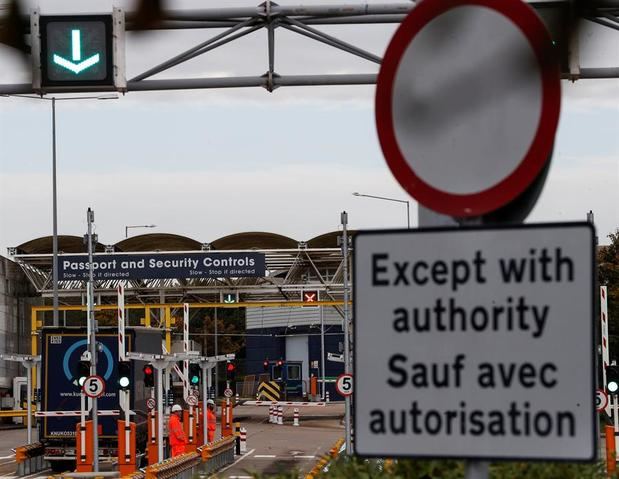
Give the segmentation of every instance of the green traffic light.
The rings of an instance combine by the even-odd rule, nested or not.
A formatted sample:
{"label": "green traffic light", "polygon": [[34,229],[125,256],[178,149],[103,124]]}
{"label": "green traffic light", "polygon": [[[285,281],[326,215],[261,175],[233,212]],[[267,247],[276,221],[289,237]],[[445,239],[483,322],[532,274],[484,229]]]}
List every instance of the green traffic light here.
{"label": "green traffic light", "polygon": [[58,65],[78,75],[83,71],[99,63],[101,54],[97,53],[82,61],[81,60],[82,55],[81,40],[81,31],[78,29],[73,29],[71,32],[72,61],[66,59],[55,53],[53,55],[53,62]]}

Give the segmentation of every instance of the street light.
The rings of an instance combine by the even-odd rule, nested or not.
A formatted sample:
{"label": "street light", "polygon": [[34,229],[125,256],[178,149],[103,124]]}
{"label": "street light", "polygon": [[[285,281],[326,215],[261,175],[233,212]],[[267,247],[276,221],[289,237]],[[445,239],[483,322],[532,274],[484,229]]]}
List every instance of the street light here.
{"label": "street light", "polygon": [[37,96],[17,94],[11,95],[1,95],[4,97],[14,97],[32,99],[36,100],[51,101],[52,107],[51,109],[52,117],[52,214],[53,230],[52,235],[52,262],[53,312],[53,326],[59,326],[59,314],[58,310],[59,306],[58,289],[58,270],[57,266],[58,254],[57,207],[56,141],[56,101],[73,100],[84,100],[88,99],[107,100],[119,99],[117,94],[107,94],[96,96],[80,96],[62,97],[58,98],[54,97],[49,98]]}
{"label": "street light", "polygon": [[124,237],[128,238],[128,230],[134,228],[154,228],[158,225],[150,224],[152,225],[131,225],[125,226],[125,230],[126,236]]}
{"label": "street light", "polygon": [[391,201],[401,203],[405,203],[407,210],[407,226],[410,230],[410,204],[408,200],[403,200],[385,197],[363,194],[354,191],[351,195],[359,197],[364,197],[378,199],[387,201]]}

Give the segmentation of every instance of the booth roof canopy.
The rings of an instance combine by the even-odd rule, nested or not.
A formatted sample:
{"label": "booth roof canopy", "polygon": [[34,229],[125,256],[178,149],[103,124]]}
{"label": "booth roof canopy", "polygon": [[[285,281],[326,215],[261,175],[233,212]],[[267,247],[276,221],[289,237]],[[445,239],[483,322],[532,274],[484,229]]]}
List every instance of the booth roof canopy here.
{"label": "booth roof canopy", "polygon": [[[188,237],[173,234],[155,233],[130,237],[112,245],[115,252],[187,251],[201,250],[203,243]],[[290,249],[297,248],[300,241],[279,234],[264,232],[244,232],[226,236],[209,242],[211,250]],[[53,236],[47,236],[28,241],[16,247],[18,254],[49,254],[53,252]],[[83,237],[78,236],[58,235],[58,251],[62,254],[74,254],[87,252]],[[338,236],[342,236],[340,230],[320,235],[305,241],[307,248],[335,248],[339,246],[337,240]],[[95,252],[104,252],[106,247],[105,243],[96,243]],[[354,235],[353,230],[348,233]]]}

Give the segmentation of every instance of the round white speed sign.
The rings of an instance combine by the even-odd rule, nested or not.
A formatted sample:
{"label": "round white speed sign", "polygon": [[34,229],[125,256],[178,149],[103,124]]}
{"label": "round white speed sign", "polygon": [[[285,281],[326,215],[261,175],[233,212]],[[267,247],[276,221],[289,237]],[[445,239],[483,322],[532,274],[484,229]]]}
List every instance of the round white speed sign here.
{"label": "round white speed sign", "polygon": [[86,378],[82,387],[82,391],[88,396],[92,398],[98,398],[104,393],[105,389],[105,383],[102,377],[95,375]]}
{"label": "round white speed sign", "polygon": [[345,396],[350,396],[353,392],[353,379],[352,374],[345,374],[347,373],[339,375],[337,379],[335,384],[336,390],[340,395]]}
{"label": "round white speed sign", "polygon": [[599,412],[603,410],[607,407],[608,403],[608,396],[605,391],[599,389],[597,390],[596,391],[596,410]]}

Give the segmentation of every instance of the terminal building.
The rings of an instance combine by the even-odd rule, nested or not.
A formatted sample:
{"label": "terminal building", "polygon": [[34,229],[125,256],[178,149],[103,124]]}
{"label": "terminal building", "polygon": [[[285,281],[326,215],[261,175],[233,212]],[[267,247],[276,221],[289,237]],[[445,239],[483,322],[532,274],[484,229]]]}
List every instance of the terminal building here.
{"label": "terminal building", "polygon": [[[217,339],[219,350],[213,348],[213,332],[203,324],[222,315],[222,309],[236,308],[245,323],[243,351],[236,351],[240,373],[247,376],[281,378],[286,385],[284,392],[296,396],[309,395],[310,378],[317,377],[332,399],[336,399],[332,380],[344,371],[342,362],[327,360],[328,356],[340,355],[343,347],[344,289],[344,264],[341,245],[342,232],[334,231],[303,241],[272,233],[252,232],[234,234],[208,242],[201,242],[187,237],[171,234],[148,234],[127,238],[115,244],[97,243],[94,253],[112,255],[143,254],[164,255],[168,253],[213,252],[237,253],[242,252],[262,253],[265,259],[264,276],[256,277],[134,279],[127,280],[101,279],[95,280],[95,303],[99,309],[97,313],[100,324],[114,324],[112,307],[117,301],[116,289],[121,280],[124,285],[127,310],[128,325],[159,327],[170,331],[173,340],[181,337],[179,303],[190,303],[194,313],[190,322],[190,338],[203,348],[202,354],[227,353],[223,348],[223,336]],[[3,261],[15,282],[24,299],[12,299],[11,312],[5,321],[0,316],[0,332],[4,323],[14,338],[6,350],[30,354],[31,309],[36,332],[39,327],[54,325],[51,305],[53,292],[52,271],[52,236],[32,240],[10,249],[11,260]],[[85,315],[82,308],[86,303],[86,281],[79,279],[58,281],[59,305],[58,326],[83,326]],[[58,236],[59,255],[85,254],[83,238],[78,236]],[[4,370],[0,361],[0,388]]]}

